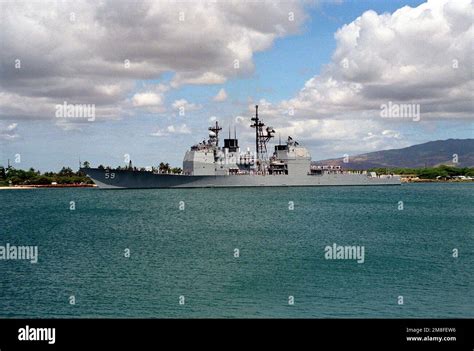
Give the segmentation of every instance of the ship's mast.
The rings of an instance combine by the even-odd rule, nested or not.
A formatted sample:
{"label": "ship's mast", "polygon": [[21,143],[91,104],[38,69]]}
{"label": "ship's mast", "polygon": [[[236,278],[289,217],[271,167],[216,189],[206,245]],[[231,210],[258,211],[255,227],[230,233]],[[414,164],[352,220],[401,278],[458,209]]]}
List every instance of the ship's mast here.
{"label": "ship's mast", "polygon": [[266,145],[271,138],[273,138],[275,132],[272,127],[267,127],[264,132],[265,123],[259,119],[258,114],[258,104],[254,107],[256,108],[255,117],[250,119],[254,122],[250,127],[255,128],[256,132],[256,149],[257,163],[260,171],[261,169],[262,162],[266,159],[267,149]]}
{"label": "ship's mast", "polygon": [[218,145],[219,140],[218,138],[218,134],[222,129],[221,125],[220,127],[217,120],[215,123],[215,126],[212,126],[208,128],[210,132],[211,131],[215,133],[216,144],[216,148]]}

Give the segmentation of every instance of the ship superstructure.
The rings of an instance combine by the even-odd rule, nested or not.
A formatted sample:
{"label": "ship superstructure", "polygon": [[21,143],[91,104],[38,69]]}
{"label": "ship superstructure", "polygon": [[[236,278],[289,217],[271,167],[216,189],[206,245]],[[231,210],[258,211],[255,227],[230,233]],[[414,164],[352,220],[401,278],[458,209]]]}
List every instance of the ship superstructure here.
{"label": "ship superstructure", "polygon": [[236,134],[232,139],[229,130],[229,137],[225,139],[223,147],[219,147],[219,133],[222,129],[217,122],[209,130],[209,139],[194,145],[186,152],[183,163],[183,171],[185,175],[250,175],[304,175],[310,172],[311,157],[309,151],[289,136],[285,144],[277,144],[271,157],[267,157],[267,144],[274,137],[275,131],[272,127],[267,127],[258,116],[258,106],[256,106],[255,116],[251,119],[254,123],[250,126],[255,129],[255,154],[248,150],[241,152]]}

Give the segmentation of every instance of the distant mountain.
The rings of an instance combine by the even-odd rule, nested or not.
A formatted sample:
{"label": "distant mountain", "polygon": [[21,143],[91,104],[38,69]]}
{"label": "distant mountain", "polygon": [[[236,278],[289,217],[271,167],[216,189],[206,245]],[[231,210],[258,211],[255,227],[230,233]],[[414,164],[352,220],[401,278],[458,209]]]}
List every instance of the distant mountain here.
{"label": "distant mountain", "polygon": [[[444,140],[433,141],[400,149],[393,149],[374,152],[349,157],[349,162],[344,163],[343,158],[331,159],[312,162],[316,165],[339,165],[346,169],[390,168],[408,168],[435,167],[441,165],[448,165],[460,167],[474,167],[474,139],[450,139]],[[453,162],[454,154],[456,154],[458,159],[458,163]]]}

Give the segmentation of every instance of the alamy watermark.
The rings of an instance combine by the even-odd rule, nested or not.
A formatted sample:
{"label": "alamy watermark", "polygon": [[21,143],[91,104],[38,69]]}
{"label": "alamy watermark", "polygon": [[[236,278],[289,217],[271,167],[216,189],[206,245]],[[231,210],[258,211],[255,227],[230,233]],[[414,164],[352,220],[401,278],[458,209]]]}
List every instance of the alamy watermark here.
{"label": "alamy watermark", "polygon": [[0,246],[0,260],[30,260],[30,263],[34,264],[38,262],[38,246],[19,246],[11,245],[8,243],[4,246]]}
{"label": "alamy watermark", "polygon": [[31,327],[27,325],[23,328],[19,328],[18,333],[18,341],[46,341],[50,344],[55,344],[55,328],[41,328]]}
{"label": "alamy watermark", "polygon": [[391,101],[389,101],[388,104],[382,104],[380,107],[380,116],[383,118],[406,118],[411,119],[414,121],[420,121],[420,104],[404,104],[394,103]]}
{"label": "alamy watermark", "polygon": [[357,263],[364,263],[365,259],[365,246],[345,246],[334,244],[331,246],[326,246],[324,250],[325,252],[325,259],[330,260],[357,260]]}
{"label": "alamy watermark", "polygon": [[63,104],[59,104],[55,106],[56,112],[55,114],[56,118],[84,118],[90,121],[95,121],[95,104],[71,104],[64,100]]}

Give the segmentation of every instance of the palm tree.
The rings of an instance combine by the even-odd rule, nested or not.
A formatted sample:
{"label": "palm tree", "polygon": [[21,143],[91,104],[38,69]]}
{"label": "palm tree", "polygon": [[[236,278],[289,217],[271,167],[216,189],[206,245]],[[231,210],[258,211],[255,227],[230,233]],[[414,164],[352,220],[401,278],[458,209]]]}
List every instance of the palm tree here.
{"label": "palm tree", "polygon": [[159,165],[159,169],[160,173],[169,173],[170,169],[170,167],[168,163],[164,164],[166,163],[161,162]]}

